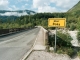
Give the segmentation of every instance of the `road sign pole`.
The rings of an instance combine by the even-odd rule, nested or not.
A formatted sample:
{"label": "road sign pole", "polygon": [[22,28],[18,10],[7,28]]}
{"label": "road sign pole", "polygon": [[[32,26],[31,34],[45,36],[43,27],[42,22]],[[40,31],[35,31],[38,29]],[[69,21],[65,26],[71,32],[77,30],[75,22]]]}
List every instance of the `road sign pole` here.
{"label": "road sign pole", "polygon": [[56,53],[56,47],[57,35],[57,28],[64,28],[66,25],[66,18],[49,18],[48,21],[48,27],[56,27],[55,32],[55,43],[54,50]]}
{"label": "road sign pole", "polygon": [[57,29],[56,27],[55,34],[55,53],[56,51],[56,46],[57,34]]}

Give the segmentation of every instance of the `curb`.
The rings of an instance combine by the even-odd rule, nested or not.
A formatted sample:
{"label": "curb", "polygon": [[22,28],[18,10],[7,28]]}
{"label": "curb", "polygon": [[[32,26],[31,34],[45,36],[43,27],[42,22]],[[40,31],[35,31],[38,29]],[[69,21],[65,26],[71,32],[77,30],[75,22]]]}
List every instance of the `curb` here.
{"label": "curb", "polygon": [[[23,57],[22,59],[19,60],[26,60],[32,52],[32,51],[35,51],[33,49],[36,43],[37,40],[37,38],[41,29],[43,29],[44,32],[44,39],[45,39],[45,32],[48,31],[41,27],[35,39],[35,41],[32,47]],[[45,40],[44,40],[45,41]],[[45,42],[44,42],[45,43]]]}
{"label": "curb", "polygon": [[[22,59],[19,60],[26,60],[32,52],[34,47],[35,43],[34,43],[33,47],[26,53]],[[36,40],[35,41],[36,43]]]}

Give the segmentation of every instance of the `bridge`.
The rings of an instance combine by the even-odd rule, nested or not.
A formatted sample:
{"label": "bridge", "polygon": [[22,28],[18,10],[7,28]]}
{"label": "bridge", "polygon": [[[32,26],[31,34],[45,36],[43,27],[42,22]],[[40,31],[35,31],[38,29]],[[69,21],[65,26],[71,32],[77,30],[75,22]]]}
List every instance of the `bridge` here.
{"label": "bridge", "polygon": [[33,50],[45,50],[46,48],[45,44],[46,44],[45,40],[47,40],[47,33],[46,35],[47,29],[46,31],[43,27],[39,26],[39,27],[32,29],[26,31],[25,29],[25,31],[14,34],[12,34],[0,37],[0,60],[25,60],[28,56]]}

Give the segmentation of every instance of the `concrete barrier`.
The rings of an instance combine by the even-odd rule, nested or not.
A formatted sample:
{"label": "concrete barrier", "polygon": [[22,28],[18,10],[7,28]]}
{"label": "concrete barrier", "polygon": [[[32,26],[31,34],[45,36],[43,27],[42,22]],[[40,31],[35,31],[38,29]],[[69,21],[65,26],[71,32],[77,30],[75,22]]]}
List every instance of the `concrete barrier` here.
{"label": "concrete barrier", "polygon": [[48,39],[48,33],[47,35],[48,31],[42,27],[42,29],[44,33],[44,43],[46,46]]}

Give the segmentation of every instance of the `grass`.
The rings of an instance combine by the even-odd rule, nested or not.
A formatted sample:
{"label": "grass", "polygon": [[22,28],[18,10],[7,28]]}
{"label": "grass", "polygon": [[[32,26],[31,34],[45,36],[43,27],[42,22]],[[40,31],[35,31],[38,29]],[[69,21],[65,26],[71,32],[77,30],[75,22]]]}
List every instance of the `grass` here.
{"label": "grass", "polygon": [[80,58],[80,51],[77,52],[77,53]]}

